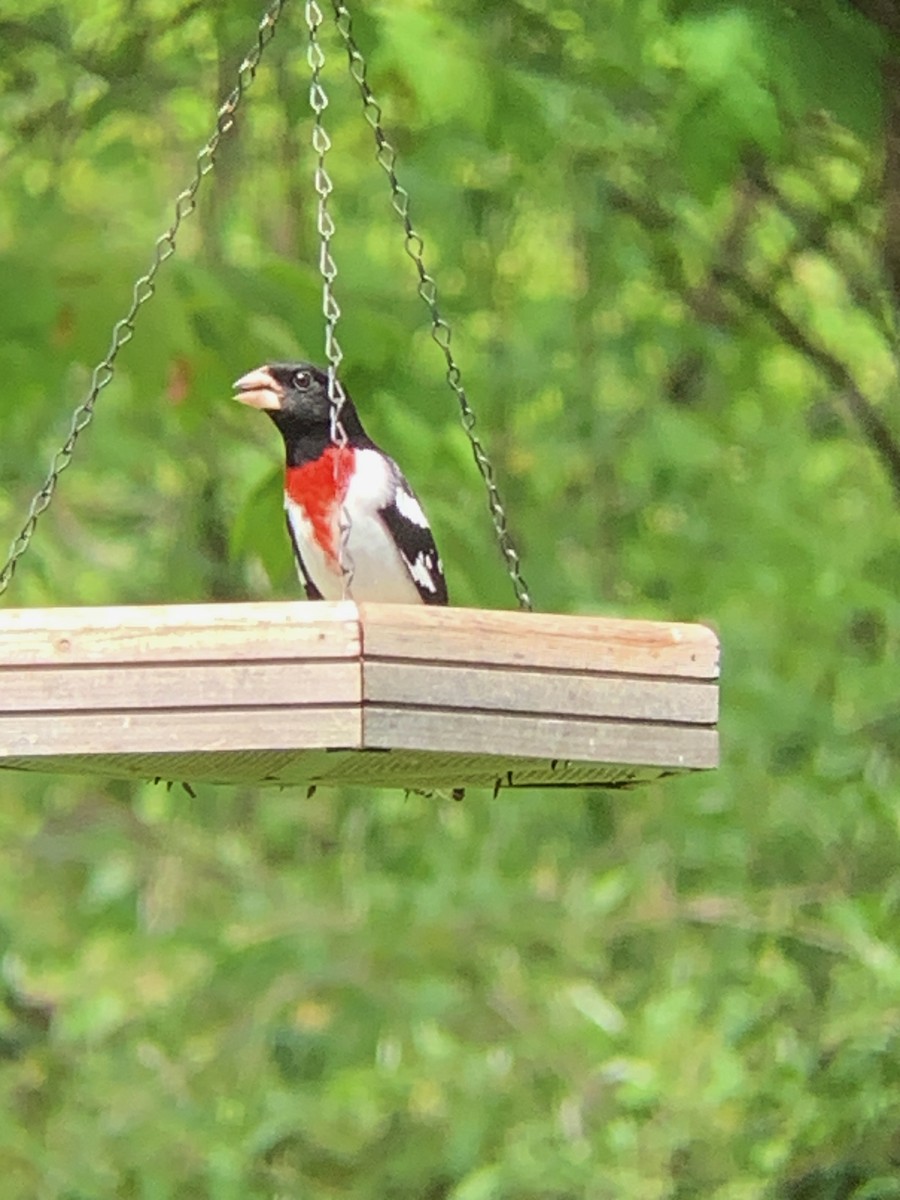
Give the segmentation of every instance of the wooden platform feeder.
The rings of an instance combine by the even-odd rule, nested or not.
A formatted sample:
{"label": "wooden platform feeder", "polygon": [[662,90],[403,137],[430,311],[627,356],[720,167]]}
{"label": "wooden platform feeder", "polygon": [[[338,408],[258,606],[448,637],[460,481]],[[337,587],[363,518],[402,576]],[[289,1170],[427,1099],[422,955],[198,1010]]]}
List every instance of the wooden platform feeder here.
{"label": "wooden platform feeder", "polygon": [[[190,782],[383,785],[414,789],[547,786],[622,786],[676,772],[717,766],[718,642],[705,626],[512,612],[360,604],[347,601],[8,611],[0,613],[0,768]],[[111,348],[93,373],[89,394],[73,413],[70,435],[57,454],[0,574],[0,594],[6,589],[104,388],[164,265],[175,251],[176,237],[252,82],[283,6],[267,6],[233,88],[218,110],[215,128],[199,154],[193,179],[177,197],[173,222],[156,242],[150,267],[134,284],[131,306],[113,328]],[[336,24],[403,230],[407,252],[417,266],[418,286],[490,503],[495,531],[522,609],[530,604],[486,452],[473,431],[474,415],[450,349],[450,327],[437,310],[436,286],[423,261],[424,243],[410,223],[407,192],[397,180],[394,149],[384,132],[346,3],[332,5]],[[322,83],[321,10],[307,5],[315,184],[326,350],[334,377],[342,357],[335,333],[339,310],[330,288],[337,272],[330,250],[333,222],[326,207],[332,186],[323,162],[329,142],[321,121],[328,102]]]}
{"label": "wooden platform feeder", "polygon": [[620,786],[676,772],[717,766],[718,641],[706,626],[484,610],[296,602],[183,606],[8,610],[0,615],[0,767],[128,778],[268,784],[352,784],[414,788],[562,786]]}

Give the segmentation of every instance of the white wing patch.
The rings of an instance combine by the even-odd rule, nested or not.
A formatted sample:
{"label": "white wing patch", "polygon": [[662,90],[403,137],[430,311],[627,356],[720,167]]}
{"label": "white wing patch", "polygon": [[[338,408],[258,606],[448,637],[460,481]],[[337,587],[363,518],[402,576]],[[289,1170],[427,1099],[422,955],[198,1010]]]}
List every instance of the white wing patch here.
{"label": "white wing patch", "polygon": [[[422,587],[433,593],[437,593],[437,586],[434,579],[435,569],[434,556],[430,553],[424,553],[420,552],[412,562],[403,555],[413,579]],[[442,569],[438,560],[438,570]]]}
{"label": "white wing patch", "polygon": [[394,498],[394,502],[399,513],[410,522],[422,528],[428,528],[428,521],[416,497],[408,491],[399,480]]}

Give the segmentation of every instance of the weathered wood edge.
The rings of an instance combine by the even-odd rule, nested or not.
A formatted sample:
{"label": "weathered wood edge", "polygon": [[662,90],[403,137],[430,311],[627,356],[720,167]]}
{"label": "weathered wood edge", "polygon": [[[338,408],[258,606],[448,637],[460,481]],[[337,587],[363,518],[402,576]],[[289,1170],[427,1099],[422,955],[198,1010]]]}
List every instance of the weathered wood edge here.
{"label": "weathered wood edge", "polygon": [[699,725],[680,725],[633,721],[582,720],[503,713],[473,713],[443,709],[417,710],[367,705],[363,716],[363,740],[365,749],[414,750],[440,752],[567,759],[583,763],[652,765],[683,769],[708,769],[718,766],[718,733],[714,727]]}
{"label": "weathered wood edge", "polygon": [[541,668],[602,671],[715,680],[718,676],[719,639],[704,625],[494,610],[297,601],[225,604],[0,610],[0,666],[105,662],[196,661],[229,658],[365,657]]}
{"label": "weathered wood edge", "polygon": [[268,602],[258,603],[0,610],[0,668],[30,666],[219,661],[314,658],[361,658],[360,622],[356,605],[348,602]]}
{"label": "weathered wood edge", "polygon": [[510,611],[361,604],[359,608],[362,630],[363,655],[367,659],[410,659],[427,661],[599,671],[636,675],[674,676],[704,680],[719,679],[719,641],[714,631],[705,625]]}
{"label": "weathered wood edge", "polygon": [[681,678],[630,677],[571,672],[535,671],[519,668],[382,660],[371,661],[367,656],[363,662],[363,699],[365,703],[391,703],[409,708],[419,706],[469,710],[486,709],[498,711],[564,716],[609,718],[620,717],[632,720],[669,721],[714,725],[718,714],[718,688],[713,681],[698,682]]}
{"label": "weathered wood edge", "polygon": [[0,670],[0,713],[54,713],[64,720],[69,713],[92,711],[126,711],[183,710],[188,718],[193,709],[264,706],[275,709],[301,706],[359,705],[361,697],[361,664],[356,658],[285,661],[190,662],[91,664],[6,668]]}
{"label": "weathered wood edge", "polygon": [[52,757],[58,755],[150,754],[155,753],[317,749],[325,746],[352,750],[362,745],[360,705],[323,707],[269,707],[100,712],[0,714],[0,758]]}

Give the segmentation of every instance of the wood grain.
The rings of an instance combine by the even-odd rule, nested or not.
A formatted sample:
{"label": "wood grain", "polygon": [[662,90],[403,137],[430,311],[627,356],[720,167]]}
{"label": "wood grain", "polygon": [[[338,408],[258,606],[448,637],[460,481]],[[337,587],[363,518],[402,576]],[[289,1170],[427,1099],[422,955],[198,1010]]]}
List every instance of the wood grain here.
{"label": "wood grain", "polygon": [[718,713],[718,689],[713,682],[701,683],[686,681],[521,670],[387,661],[364,662],[363,671],[363,700],[408,706],[437,706],[455,709],[483,709],[590,717],[607,717],[714,724]]}
{"label": "wood grain", "polygon": [[259,662],[132,664],[23,668],[0,667],[0,712],[72,712],[90,710],[227,707],[359,704],[361,692],[361,666],[356,660],[317,660],[293,662]]}
{"label": "wood grain", "polygon": [[358,706],[323,708],[283,708],[221,709],[114,713],[76,712],[64,715],[52,714],[0,715],[0,757],[40,757],[58,755],[133,754],[270,749],[289,750],[322,747],[358,747],[361,742],[360,716]]}
{"label": "wood grain", "polygon": [[360,604],[363,649],[366,659],[394,658],[426,661],[568,669],[717,680],[720,650],[715,632],[701,625],[501,611]]}
{"label": "wood grain", "polygon": [[322,658],[358,658],[361,652],[357,608],[352,602],[272,603],[7,610],[0,613],[0,665],[71,664],[219,660]]}
{"label": "wood grain", "polygon": [[594,762],[668,766],[675,768],[708,768],[718,765],[718,736],[716,730],[705,726],[658,725],[639,722],[593,721],[435,710],[413,710],[369,707],[364,714],[363,736],[365,748],[412,749],[506,756],[532,756]]}

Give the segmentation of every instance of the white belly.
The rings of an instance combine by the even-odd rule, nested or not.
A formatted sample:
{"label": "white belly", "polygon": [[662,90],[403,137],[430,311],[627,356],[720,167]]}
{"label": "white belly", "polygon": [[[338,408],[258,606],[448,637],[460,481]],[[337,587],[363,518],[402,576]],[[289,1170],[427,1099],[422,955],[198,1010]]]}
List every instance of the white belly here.
{"label": "white belly", "polygon": [[[316,588],[326,600],[350,599],[388,603],[421,603],[421,597],[382,522],[376,517],[357,515],[351,519],[344,566],[349,573],[346,579],[338,563],[324,553],[313,535],[313,528],[302,507],[286,496],[285,507],[295,542],[306,569]],[[336,513],[332,521],[333,545],[339,547],[342,541]],[[303,578],[298,564],[298,574]]]}

